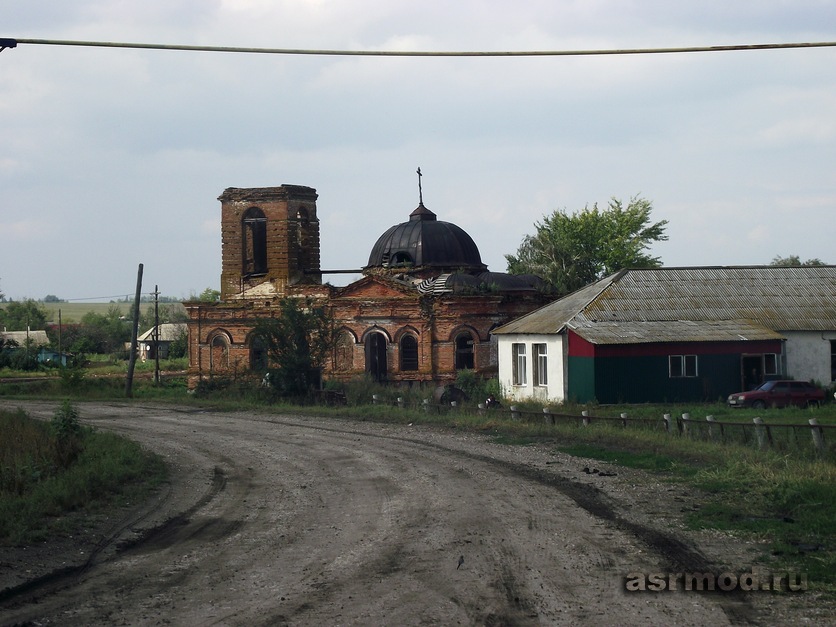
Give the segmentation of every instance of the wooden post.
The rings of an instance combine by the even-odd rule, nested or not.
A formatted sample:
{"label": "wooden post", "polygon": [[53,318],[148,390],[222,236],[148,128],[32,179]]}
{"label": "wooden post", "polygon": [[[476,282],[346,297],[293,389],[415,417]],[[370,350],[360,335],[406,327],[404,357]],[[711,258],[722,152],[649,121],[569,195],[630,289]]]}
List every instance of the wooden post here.
{"label": "wooden post", "polygon": [[663,420],[665,424],[665,428],[666,432],[670,433],[671,431],[671,415],[667,413],[663,415]]}
{"label": "wooden post", "polygon": [[716,441],[716,435],[715,427],[714,423],[716,422],[713,415],[706,416],[706,420],[708,423],[708,431],[709,437],[712,441]]}
{"label": "wooden post", "polygon": [[551,414],[549,407],[543,407],[544,420],[545,424],[549,424],[554,425],[555,423],[555,418]]}
{"label": "wooden post", "polygon": [[404,406],[404,398],[402,397],[398,397],[397,400],[397,404],[399,408],[403,408]]}
{"label": "wooden post", "polygon": [[478,415],[483,416],[485,415],[485,411],[486,407],[485,403],[478,403],[478,406],[477,411]]}
{"label": "wooden post", "polygon": [[680,430],[683,435],[687,435],[688,431],[688,422],[690,419],[690,413],[682,413],[682,419],[680,422],[681,427]]}
{"label": "wooden post", "polygon": [[818,424],[816,418],[811,418],[807,421],[811,426],[813,442],[815,447],[818,452],[825,452],[825,445],[823,429]]}
{"label": "wooden post", "polygon": [[620,414],[622,426],[626,428],[628,423],[627,422],[627,412],[623,412]]}
{"label": "wooden post", "polygon": [[132,334],[131,346],[130,351],[125,393],[128,398],[132,398],[132,387],[134,371],[136,359],[138,328],[141,290],[143,270],[143,264],[139,264],[138,271],[135,298],[133,309]]}
{"label": "wooden post", "polygon": [[510,407],[512,420],[519,420],[520,416],[518,411],[518,407],[515,405],[511,405]]}
{"label": "wooden post", "polygon": [[590,423],[590,419],[588,410],[583,410],[582,412],[583,422],[583,426],[588,427]]}
{"label": "wooden post", "polygon": [[422,400],[422,404],[425,414],[429,412],[430,405],[429,400],[430,399],[426,398]]}
{"label": "wooden post", "polygon": [[772,439],[771,432],[768,425],[765,425],[760,417],[755,417],[753,421],[755,425],[755,429],[758,442],[758,446],[761,450],[772,445]]}

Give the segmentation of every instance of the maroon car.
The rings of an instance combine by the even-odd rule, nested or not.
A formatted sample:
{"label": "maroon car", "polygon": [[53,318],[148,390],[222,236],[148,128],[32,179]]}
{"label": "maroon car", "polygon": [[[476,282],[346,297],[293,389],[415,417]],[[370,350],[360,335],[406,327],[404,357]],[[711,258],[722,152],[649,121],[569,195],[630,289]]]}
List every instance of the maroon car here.
{"label": "maroon car", "polygon": [[748,407],[757,408],[794,406],[805,407],[818,406],[825,400],[825,391],[806,381],[784,380],[772,380],[764,383],[754,390],[731,394],[727,400],[729,407]]}

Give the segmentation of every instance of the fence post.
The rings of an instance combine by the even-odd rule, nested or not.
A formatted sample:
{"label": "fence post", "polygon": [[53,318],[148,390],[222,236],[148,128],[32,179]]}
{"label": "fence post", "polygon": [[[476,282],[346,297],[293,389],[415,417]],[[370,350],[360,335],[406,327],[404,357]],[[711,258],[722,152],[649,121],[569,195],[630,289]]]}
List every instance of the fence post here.
{"label": "fence post", "polygon": [[583,410],[582,413],[583,421],[582,419],[583,425],[584,427],[588,427],[590,423],[589,413],[588,410]]}
{"label": "fence post", "polygon": [[810,418],[807,422],[811,425],[812,435],[814,445],[818,452],[824,452],[825,446],[823,430],[818,424],[816,418]]}
{"label": "fence post", "polygon": [[768,425],[765,425],[760,417],[754,417],[753,421],[755,425],[755,429],[758,442],[758,446],[761,450],[772,445],[772,439],[771,432]]}
{"label": "fence post", "polygon": [[627,413],[623,411],[620,415],[621,418],[622,426],[626,428],[627,426]]}
{"label": "fence post", "polygon": [[555,419],[553,415],[552,416],[549,407],[543,407],[544,420],[545,424],[549,424],[554,425],[555,423]]}
{"label": "fence post", "polygon": [[665,424],[665,428],[666,432],[670,433],[671,431],[671,415],[667,413],[663,415],[663,420]]}
{"label": "fence post", "polygon": [[430,408],[429,399],[425,398],[422,402],[423,409],[425,413],[428,413]]}
{"label": "fence post", "polygon": [[712,441],[716,441],[716,437],[715,424],[714,426],[715,419],[713,415],[706,416],[706,420],[708,423],[708,431],[709,437]]}
{"label": "fence post", "polygon": [[455,411],[457,407],[457,401],[452,401],[450,402],[451,410]]}
{"label": "fence post", "polygon": [[485,403],[478,403],[478,405],[477,412],[479,416],[484,416],[485,412],[485,407],[486,409]]}
{"label": "fence post", "polygon": [[690,413],[682,413],[682,420],[680,423],[681,427],[681,431],[683,435],[688,435],[688,422],[690,419]]}
{"label": "fence post", "polygon": [[397,400],[397,404],[399,408],[403,408],[404,406],[404,398],[402,397],[398,397]]}
{"label": "fence post", "polygon": [[378,404],[379,400],[379,395],[375,394],[372,395],[373,404]]}
{"label": "fence post", "polygon": [[519,420],[520,414],[519,416],[518,408],[515,404],[510,406],[511,416],[512,420]]}

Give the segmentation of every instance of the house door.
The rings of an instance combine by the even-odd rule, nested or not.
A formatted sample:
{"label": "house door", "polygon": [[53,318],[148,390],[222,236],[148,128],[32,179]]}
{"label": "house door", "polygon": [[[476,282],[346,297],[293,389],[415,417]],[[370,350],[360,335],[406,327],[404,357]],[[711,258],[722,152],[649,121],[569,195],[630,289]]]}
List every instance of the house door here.
{"label": "house door", "polygon": [[366,338],[365,343],[365,350],[366,372],[370,374],[373,379],[378,382],[386,381],[387,375],[387,346],[386,337],[381,333],[374,332],[369,334]]}
{"label": "house door", "polygon": [[748,391],[756,388],[764,381],[763,364],[763,355],[745,355],[741,357],[742,379],[742,391]]}

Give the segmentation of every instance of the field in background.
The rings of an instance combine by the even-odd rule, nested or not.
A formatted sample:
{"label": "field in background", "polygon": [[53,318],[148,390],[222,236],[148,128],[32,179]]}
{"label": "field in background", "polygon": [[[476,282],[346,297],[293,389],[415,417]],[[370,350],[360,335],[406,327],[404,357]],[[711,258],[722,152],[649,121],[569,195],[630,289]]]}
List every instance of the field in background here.
{"label": "field in background", "polygon": [[[86,313],[91,312],[98,314],[106,314],[112,306],[118,307],[122,314],[129,318],[133,303],[119,302],[114,303],[96,302],[43,302],[39,303],[48,311],[48,318],[50,322],[57,323],[59,319],[59,309],[62,323],[68,323],[79,322]],[[140,312],[145,312],[147,308],[153,307],[153,303],[140,303]],[[182,308],[182,303],[160,303],[161,306]]]}

